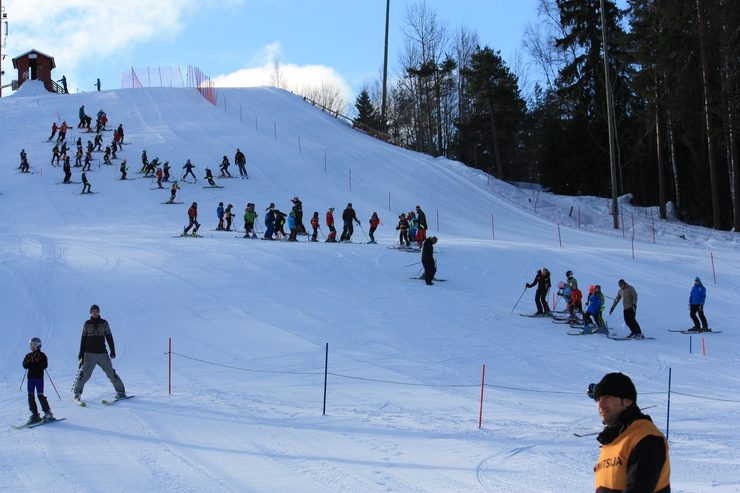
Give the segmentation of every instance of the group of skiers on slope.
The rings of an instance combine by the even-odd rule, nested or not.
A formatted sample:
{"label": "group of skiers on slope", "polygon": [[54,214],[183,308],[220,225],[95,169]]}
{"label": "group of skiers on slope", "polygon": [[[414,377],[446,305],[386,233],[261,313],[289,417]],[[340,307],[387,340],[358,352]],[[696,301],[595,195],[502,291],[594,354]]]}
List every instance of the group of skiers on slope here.
{"label": "group of skiers on slope", "polygon": [[[109,378],[116,391],[116,399],[127,397],[123,383],[113,368],[111,360],[116,357],[114,340],[108,322],[100,317],[100,308],[95,304],[90,307],[90,318],[83,325],[78,358],[80,366],[73,388],[74,398],[79,404],[85,383],[89,380],[96,366],[100,366]],[[40,338],[34,337],[29,340],[31,350],[23,359],[22,366],[26,371],[28,402],[31,415],[26,423],[30,424],[55,420],[49,404],[44,392],[44,375],[48,367],[48,357],[41,351],[42,343]],[[41,405],[43,417],[39,412],[36,402],[36,397]],[[106,341],[110,351],[110,355],[106,349]]]}
{"label": "group of skiers on slope", "polygon": [[[578,288],[577,279],[573,276],[573,272],[569,270],[566,274],[567,281],[558,283],[559,290],[558,295],[566,299],[569,322],[576,322],[576,312],[582,313],[586,332],[602,332],[606,326],[602,314],[606,305],[604,296],[599,285],[590,285],[586,302],[586,310],[583,311],[583,294]],[[609,311],[610,316],[619,303],[623,301],[623,314],[625,323],[631,331],[627,338],[645,339],[640,326],[636,319],[637,302],[638,296],[634,287],[626,283],[623,278],[618,281],[619,290]],[[694,325],[690,331],[701,332],[711,331],[707,323],[703,308],[706,300],[706,288],[702,285],[700,277],[696,277],[689,296],[689,304],[690,316]],[[551,312],[547,300],[547,295],[551,287],[550,273],[547,268],[542,268],[537,273],[532,283],[526,283],[526,289],[537,287],[535,298],[537,309],[535,316],[550,316]]]}
{"label": "group of skiers on slope", "polygon": [[[238,148],[237,148],[234,159],[239,169],[240,175],[243,178],[248,178],[248,174],[246,168],[246,158],[243,152]],[[181,180],[186,182],[186,178],[190,175],[193,179],[196,183],[198,179],[195,174],[196,167],[189,158],[182,167],[184,171]],[[223,156],[223,160],[219,166],[220,178],[231,178],[235,177],[229,172],[229,167],[231,164],[227,156]],[[217,186],[213,179],[213,174],[209,167],[204,168],[204,176],[203,178],[207,180],[211,186]],[[143,163],[145,159],[145,154],[142,158]]]}
{"label": "group of skiers on slope", "polygon": [[412,211],[408,212],[407,214],[403,213],[399,215],[399,222],[396,228],[399,232],[399,242],[401,246],[410,246],[412,242],[416,242],[421,247],[426,237],[426,231],[428,227],[425,214],[417,204],[416,212]]}

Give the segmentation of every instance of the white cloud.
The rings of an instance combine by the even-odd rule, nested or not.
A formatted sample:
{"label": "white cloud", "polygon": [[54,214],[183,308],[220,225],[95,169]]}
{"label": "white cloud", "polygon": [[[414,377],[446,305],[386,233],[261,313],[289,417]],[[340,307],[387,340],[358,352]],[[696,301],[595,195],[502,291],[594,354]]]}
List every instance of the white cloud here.
{"label": "white cloud", "polygon": [[184,28],[181,19],[186,12],[198,4],[195,0],[135,0],[115,1],[93,0],[4,0],[4,4],[10,20],[10,33],[7,50],[15,56],[31,49],[36,49],[54,57],[59,67],[64,66],[67,74],[78,72],[82,66],[100,59],[122,55],[135,44],[145,43],[155,38],[171,39]]}
{"label": "white cloud", "polygon": [[332,89],[339,94],[344,103],[351,101],[352,97],[352,92],[345,79],[331,67],[320,65],[310,65],[300,66],[293,64],[283,64],[278,61],[281,53],[281,46],[278,41],[267,45],[252,58],[251,67],[238,70],[228,74],[223,74],[213,78],[216,87],[240,87],[273,86],[282,88],[301,95],[312,95]]}

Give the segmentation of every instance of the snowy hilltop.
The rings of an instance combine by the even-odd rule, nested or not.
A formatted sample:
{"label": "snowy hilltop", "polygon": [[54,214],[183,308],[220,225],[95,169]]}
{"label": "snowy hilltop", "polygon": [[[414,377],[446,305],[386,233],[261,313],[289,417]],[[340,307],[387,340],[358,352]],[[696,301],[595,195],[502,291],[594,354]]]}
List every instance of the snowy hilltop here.
{"label": "snowy hilltop", "polygon": [[[614,229],[608,201],[593,197],[563,197],[507,184],[454,161],[419,154],[375,140],[291,94],[274,88],[219,89],[215,107],[190,88],[147,88],[58,95],[29,80],[14,95],[0,99],[0,180],[3,343],[0,347],[0,415],[7,426],[0,434],[0,491],[469,492],[591,492],[599,443],[590,435],[603,427],[586,387],[612,371],[628,374],[637,386],[637,402],[669,438],[673,492],[739,492],[740,400],[737,396],[740,340],[736,330],[740,274],[738,235],[658,219],[656,209],[634,207],[626,195],[620,201],[620,229]],[[602,335],[568,336],[575,329],[547,318],[533,318],[535,290],[524,287],[543,266],[552,273],[551,304],[559,282],[572,269],[582,291],[599,284],[606,298],[605,318],[615,338],[628,334],[620,304],[612,315],[607,314],[623,278],[639,293],[637,318],[648,340],[613,341]],[[52,166],[51,124],[69,124],[66,138],[74,166],[78,137],[85,149],[96,134],[77,127],[82,105],[94,122],[100,109],[108,116],[108,129],[124,128],[124,144],[109,166],[96,151],[86,175],[93,193],[81,195],[81,168],[72,166],[72,184],[64,184],[63,167]],[[94,303],[110,326],[117,350],[113,365],[133,399],[106,406],[116,391],[99,367],[84,387],[82,408],[71,401],[83,325]],[[255,203],[257,234],[263,234],[265,211],[271,205],[288,214],[296,196],[302,200],[305,226],[316,211],[320,218],[319,242],[262,241],[244,237],[244,207]],[[45,392],[58,424],[15,430],[29,416],[23,363],[31,337],[39,337],[49,361]],[[398,216],[419,206],[426,214],[429,236],[436,236],[437,281],[430,287],[420,280],[420,252],[396,249]],[[697,275],[708,289],[705,311],[710,327],[722,333],[684,334],[668,331],[690,328],[689,293]],[[188,159],[199,181],[181,182],[174,204],[167,204],[172,184],[139,174],[144,149],[149,160],[169,161],[172,179],[181,179]],[[349,202],[359,218],[351,243],[326,243],[325,213],[333,207],[336,224]],[[201,238],[181,237],[192,203],[197,202]],[[234,206],[233,231],[218,231],[217,206]],[[234,159],[237,148],[244,152],[249,179],[240,179]],[[367,244],[370,216],[378,213],[377,244]],[[218,177],[224,155],[230,159],[232,179]],[[204,188],[204,168],[212,169],[218,188]],[[26,152],[30,173],[19,173],[21,150]],[[119,181],[122,159],[132,180]],[[103,150],[113,139],[113,131],[103,131]]]}

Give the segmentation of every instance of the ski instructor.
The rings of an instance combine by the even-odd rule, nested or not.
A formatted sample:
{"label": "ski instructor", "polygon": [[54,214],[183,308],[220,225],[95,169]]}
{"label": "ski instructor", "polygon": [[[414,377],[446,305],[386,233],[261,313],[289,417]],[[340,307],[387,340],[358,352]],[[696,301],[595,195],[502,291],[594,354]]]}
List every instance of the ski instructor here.
{"label": "ski instructor", "polygon": [[[80,347],[78,358],[81,364],[81,373],[75,383],[74,390],[74,400],[79,401],[85,384],[89,379],[96,365],[101,367],[108,377],[116,390],[116,399],[126,397],[124,384],[113,368],[111,360],[116,357],[113,337],[108,322],[100,317],[100,310],[98,305],[93,304],[90,308],[91,317],[83,325]],[[106,350],[106,340],[110,349],[110,357]]]}
{"label": "ski instructor", "polygon": [[421,250],[421,260],[424,270],[424,278],[426,285],[433,285],[433,280],[436,273],[436,263],[433,256],[433,250],[434,246],[437,242],[437,237],[431,237],[424,240]]}

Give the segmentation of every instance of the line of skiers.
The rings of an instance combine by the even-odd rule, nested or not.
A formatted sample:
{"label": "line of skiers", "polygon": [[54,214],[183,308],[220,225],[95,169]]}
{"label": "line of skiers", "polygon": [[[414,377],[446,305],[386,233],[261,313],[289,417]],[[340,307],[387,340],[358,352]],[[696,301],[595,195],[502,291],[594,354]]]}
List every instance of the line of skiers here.
{"label": "line of skiers", "polygon": [[403,246],[410,246],[412,242],[416,242],[421,247],[426,237],[426,231],[428,228],[426,217],[420,206],[416,206],[416,212],[412,211],[408,212],[407,214],[403,213],[399,215],[399,222],[396,228],[399,232],[399,243]]}
{"label": "line of skiers", "polygon": [[[583,314],[584,330],[588,332],[601,332],[605,330],[606,324],[602,315],[606,305],[605,298],[599,285],[593,285],[589,286],[585,312],[583,308],[583,294],[578,288],[578,282],[570,269],[566,274],[567,281],[558,283],[558,295],[565,299],[569,316],[568,322],[577,322],[577,313]],[[636,315],[638,295],[634,287],[628,284],[623,278],[618,281],[619,290],[609,311],[610,316],[618,304],[622,301],[624,322],[631,331],[627,338],[644,339],[641,328],[636,319]],[[711,332],[704,314],[704,304],[706,300],[706,288],[702,285],[700,277],[696,277],[689,296],[689,305],[690,317],[694,325],[690,330],[696,332]],[[535,298],[537,309],[535,316],[545,316],[552,315],[546,297],[551,286],[550,273],[545,267],[538,271],[532,283],[526,283],[527,288],[537,287]]]}

